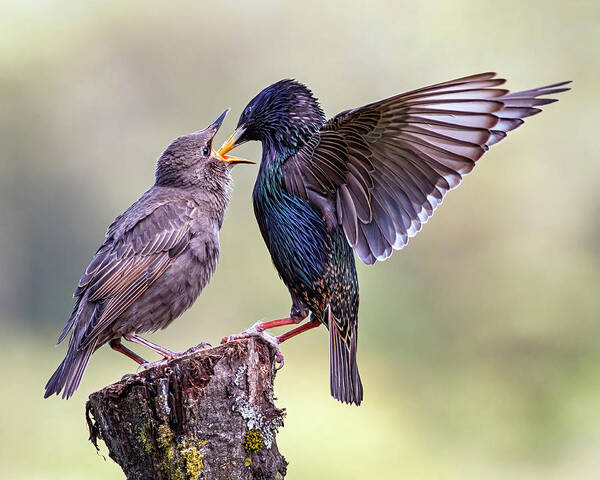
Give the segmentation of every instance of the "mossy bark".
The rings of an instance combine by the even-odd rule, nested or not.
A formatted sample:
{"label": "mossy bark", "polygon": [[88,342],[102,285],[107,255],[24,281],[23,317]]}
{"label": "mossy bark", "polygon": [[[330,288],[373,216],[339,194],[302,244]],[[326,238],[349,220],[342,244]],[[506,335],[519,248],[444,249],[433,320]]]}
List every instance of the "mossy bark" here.
{"label": "mossy bark", "polygon": [[275,372],[272,347],[261,340],[252,338],[206,349],[191,349],[183,356],[168,362],[162,362],[136,375],[132,375],[91,395],[87,403],[86,412],[91,441],[96,445],[99,437],[106,443],[111,458],[120,465],[129,480],[167,479],[171,480],[213,479],[217,480],[284,479],[287,463],[278,450],[275,438],[278,428],[282,426],[284,411],[275,407],[273,399],[273,383]]}

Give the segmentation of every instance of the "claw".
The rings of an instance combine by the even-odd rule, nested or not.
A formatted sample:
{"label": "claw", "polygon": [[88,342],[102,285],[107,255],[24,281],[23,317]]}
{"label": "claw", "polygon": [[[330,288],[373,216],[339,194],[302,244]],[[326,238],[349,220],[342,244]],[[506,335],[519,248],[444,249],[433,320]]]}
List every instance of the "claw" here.
{"label": "claw", "polygon": [[212,347],[212,345],[206,342],[202,342],[197,345],[189,348],[180,355],[185,355],[196,352],[200,350],[206,349]]}
{"label": "claw", "polygon": [[139,365],[136,371],[136,373],[140,373],[141,371],[150,369],[154,367],[166,364],[170,359],[164,358],[159,360],[151,362],[147,362]]}
{"label": "claw", "polygon": [[236,340],[246,339],[254,336],[262,339],[272,345],[275,349],[275,359],[279,366],[275,368],[278,370],[284,366],[284,357],[279,347],[280,340],[275,336],[271,335],[258,326],[262,324],[258,322],[249,328],[241,333],[223,337],[221,340],[221,344],[227,343]]}
{"label": "claw", "polygon": [[277,363],[280,365],[275,367],[275,371],[277,371],[284,367],[285,360],[284,362],[284,357],[280,349],[277,346],[276,351],[275,358]]}

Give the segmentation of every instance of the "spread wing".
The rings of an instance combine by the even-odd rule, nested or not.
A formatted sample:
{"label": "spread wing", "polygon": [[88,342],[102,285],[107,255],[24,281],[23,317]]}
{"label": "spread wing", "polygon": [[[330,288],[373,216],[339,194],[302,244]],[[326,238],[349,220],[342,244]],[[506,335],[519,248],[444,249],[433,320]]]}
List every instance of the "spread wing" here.
{"label": "spread wing", "polygon": [[566,91],[565,82],[515,93],[497,87],[506,82],[492,73],[483,73],[446,82],[408,92],[339,114],[327,122],[296,155],[287,160],[284,166],[284,179],[288,190],[310,200],[321,208],[326,218],[341,225],[348,240],[364,263],[369,264],[388,258],[394,249],[400,249],[416,234],[442,201],[446,193],[460,184],[463,176],[471,171],[480,157],[494,144],[505,138],[508,132],[520,126],[525,118],[541,111],[538,107],[557,100],[539,97]]}
{"label": "spread wing", "polygon": [[[156,208],[143,208],[132,223],[130,214],[121,216],[109,228],[105,242],[99,249],[79,281],[74,295],[78,297],[77,303],[83,300],[97,304],[90,319],[80,319],[86,325],[79,341],[80,349],[97,340],[126,309],[147,290],[150,285],[165,272],[174,261],[187,247],[191,238],[190,227],[191,215],[194,205],[190,202],[183,201],[159,204]],[[75,321],[77,315],[73,315],[60,336],[59,342],[63,340]]]}

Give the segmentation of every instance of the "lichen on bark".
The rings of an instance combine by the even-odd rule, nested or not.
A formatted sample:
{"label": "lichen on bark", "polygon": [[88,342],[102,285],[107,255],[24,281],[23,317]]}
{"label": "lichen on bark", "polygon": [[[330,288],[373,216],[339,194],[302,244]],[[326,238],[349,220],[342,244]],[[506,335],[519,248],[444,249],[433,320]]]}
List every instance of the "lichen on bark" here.
{"label": "lichen on bark", "polygon": [[121,466],[128,479],[140,480],[149,478],[171,480],[224,479],[284,479],[287,463],[276,447],[276,433],[283,424],[284,411],[274,406],[273,383],[275,372],[272,347],[259,339],[250,338],[207,349],[191,349],[183,356],[169,362],[161,362],[138,374],[130,376],[91,395],[86,408],[91,441],[96,444],[99,437],[106,443],[110,457]]}

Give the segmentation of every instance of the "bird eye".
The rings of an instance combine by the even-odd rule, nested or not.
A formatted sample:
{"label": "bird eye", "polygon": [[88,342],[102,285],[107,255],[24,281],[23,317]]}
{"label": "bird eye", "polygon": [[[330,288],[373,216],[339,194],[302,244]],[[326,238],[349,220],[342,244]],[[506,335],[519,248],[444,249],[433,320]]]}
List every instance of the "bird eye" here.
{"label": "bird eye", "polygon": [[209,155],[210,151],[209,147],[207,146],[205,146],[202,151],[203,156],[207,157]]}

